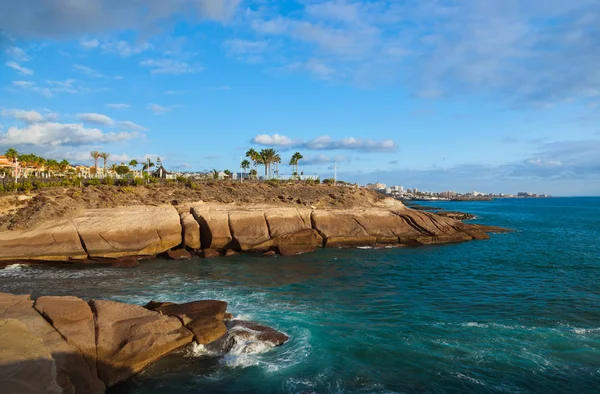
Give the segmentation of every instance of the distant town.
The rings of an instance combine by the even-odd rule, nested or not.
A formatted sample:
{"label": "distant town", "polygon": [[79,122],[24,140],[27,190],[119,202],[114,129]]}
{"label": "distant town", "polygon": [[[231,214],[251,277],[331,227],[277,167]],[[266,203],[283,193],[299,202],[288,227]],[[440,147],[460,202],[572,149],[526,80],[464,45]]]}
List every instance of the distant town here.
{"label": "distant town", "polygon": [[401,200],[430,201],[448,201],[452,200],[456,201],[469,200],[490,200],[496,198],[547,198],[552,196],[545,194],[539,194],[528,192],[520,192],[516,194],[501,193],[497,194],[493,193],[486,193],[475,191],[464,193],[460,193],[453,191],[433,192],[420,190],[417,188],[410,188],[406,189],[402,186],[388,186],[382,183],[370,183],[365,186],[368,188]]}

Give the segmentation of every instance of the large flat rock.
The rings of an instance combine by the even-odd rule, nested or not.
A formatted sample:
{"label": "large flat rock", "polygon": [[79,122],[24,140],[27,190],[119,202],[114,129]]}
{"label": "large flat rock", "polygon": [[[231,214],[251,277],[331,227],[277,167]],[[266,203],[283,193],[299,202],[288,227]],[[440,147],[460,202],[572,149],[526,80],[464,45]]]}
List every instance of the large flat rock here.
{"label": "large flat rock", "polygon": [[355,219],[353,211],[324,211],[318,210],[313,212],[311,218],[313,226],[324,238],[326,247],[364,246],[369,245],[374,245],[377,241],[377,236],[369,234],[361,224]]}
{"label": "large flat rock", "polygon": [[0,388],[3,393],[36,394],[61,394],[70,392],[59,385],[57,381],[57,370],[56,363],[49,350],[44,344],[41,338],[29,332],[26,326],[18,320],[14,319],[0,318]]}
{"label": "large flat rock", "polygon": [[195,218],[199,222],[202,249],[215,249],[220,250],[225,248],[231,243],[232,239],[229,222],[229,212],[222,210],[216,210],[211,208],[204,204],[199,204],[191,207],[191,212]]}
{"label": "large flat rock", "polygon": [[232,237],[235,241],[235,246],[243,252],[255,252],[266,251],[272,246],[272,242],[264,211],[260,210],[234,210],[229,213],[229,223]]}
{"label": "large flat rock", "polygon": [[34,307],[60,334],[67,342],[77,348],[82,354],[93,376],[98,376],[96,361],[96,334],[95,329],[94,316],[87,302],[77,297],[67,296],[44,296],[38,298],[35,302]]}
{"label": "large flat rock", "polygon": [[47,223],[40,227],[32,230],[20,231],[9,231],[0,233],[0,261],[34,260],[39,261],[58,261],[81,260],[87,258],[87,254],[81,244],[76,228],[70,220],[60,220],[55,222]]}
{"label": "large flat rock", "polygon": [[30,334],[40,339],[44,346],[49,351],[56,366],[56,381],[64,392],[69,393],[93,394],[104,392],[104,386],[96,374],[92,372],[81,352],[74,346],[67,342],[53,326],[43,318],[33,306],[34,301],[25,299],[23,297],[0,294],[0,319],[15,319],[25,326]]}
{"label": "large flat rock", "polygon": [[192,332],[185,328],[177,317],[166,316],[137,305],[132,305],[111,301],[102,301],[94,300],[89,303],[96,317],[98,370],[100,378],[110,387],[126,380],[170,352],[192,341],[194,336]]}
{"label": "large flat rock", "polygon": [[90,257],[115,258],[132,255],[141,256],[152,256],[166,251],[182,243],[182,231],[180,217],[175,208],[169,205],[161,206],[137,206],[103,209],[88,210],[75,217],[73,221]]}

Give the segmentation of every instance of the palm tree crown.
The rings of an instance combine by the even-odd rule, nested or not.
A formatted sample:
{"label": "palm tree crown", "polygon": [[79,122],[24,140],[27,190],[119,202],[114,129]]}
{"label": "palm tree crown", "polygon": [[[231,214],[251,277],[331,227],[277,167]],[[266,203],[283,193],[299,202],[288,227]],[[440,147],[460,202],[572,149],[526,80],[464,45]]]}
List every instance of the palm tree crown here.
{"label": "palm tree crown", "polygon": [[97,176],[98,172],[98,160],[100,156],[100,152],[96,150],[90,152],[90,155],[94,160],[95,175]]}

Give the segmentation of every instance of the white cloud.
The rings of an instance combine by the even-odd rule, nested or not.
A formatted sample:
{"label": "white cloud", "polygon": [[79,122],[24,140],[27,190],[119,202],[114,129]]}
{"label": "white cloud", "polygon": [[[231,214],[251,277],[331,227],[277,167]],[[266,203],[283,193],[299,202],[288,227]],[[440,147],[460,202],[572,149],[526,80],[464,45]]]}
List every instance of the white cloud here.
{"label": "white cloud", "polygon": [[133,131],[146,131],[147,129],[133,122],[129,121],[121,121],[119,122],[118,123],[118,127],[126,130]]}
{"label": "white cloud", "polygon": [[136,55],[149,50],[153,49],[154,47],[151,43],[147,42],[132,44],[126,41],[118,41],[116,42],[110,42],[102,44],[101,47],[102,50],[108,53],[112,53],[117,54],[122,57],[128,57],[132,55]]}
{"label": "white cloud", "polygon": [[333,163],[337,159],[338,163],[341,162],[346,162],[351,160],[346,156],[336,156],[334,157],[321,154],[315,156],[303,158],[300,163],[304,166],[320,165],[325,164],[329,164]]}
{"label": "white cloud", "polygon": [[253,138],[251,142],[255,144],[269,146],[284,147],[288,147],[294,145],[294,141],[290,138],[282,135],[276,134],[271,135],[265,134],[259,134]]}
{"label": "white cloud", "polygon": [[86,123],[100,125],[111,126],[115,124],[115,121],[111,118],[105,115],[96,113],[82,113],[75,116],[80,120]]}
{"label": "white cloud", "polygon": [[105,77],[104,75],[89,67],[77,64],[75,64],[72,68],[79,72],[93,78],[100,78]]}
{"label": "white cloud", "polygon": [[304,62],[298,62],[289,64],[281,68],[282,71],[297,72],[302,71],[307,72],[313,76],[318,79],[329,79],[333,77],[336,73],[335,69],[327,65],[316,59],[312,58]]}
{"label": "white cloud", "polygon": [[69,93],[73,94],[81,92],[81,88],[75,86],[76,80],[74,79],[67,79],[65,80],[46,80],[46,84],[50,85],[52,93],[58,92],[65,93]]}
{"label": "white cloud", "polygon": [[47,119],[40,113],[36,111],[32,110],[9,109],[10,110],[3,110],[0,114],[4,117],[10,117],[24,122],[29,124],[43,122]]}
{"label": "white cloud", "polygon": [[138,133],[130,133],[124,132],[114,133],[112,132],[106,133],[99,129],[95,128],[86,128],[79,124],[66,124],[47,122],[30,124],[22,128],[16,127],[11,127],[5,132],[0,134],[0,145],[18,146],[27,145],[43,147],[71,146],[86,145],[100,143],[111,143],[123,141],[137,137]]}
{"label": "white cloud", "polygon": [[378,141],[366,139],[357,139],[352,137],[336,140],[326,135],[318,137],[308,141],[293,140],[289,137],[276,134],[273,135],[261,134],[254,137],[251,141],[252,143],[265,146],[272,146],[290,148],[302,148],[310,150],[352,150],[366,152],[392,152],[397,150],[397,146],[395,142],[389,139]]}
{"label": "white cloud", "polygon": [[24,75],[30,75],[34,74],[33,70],[21,66],[17,63],[12,61],[6,62],[6,66],[15,70],[19,72],[19,74]]}
{"label": "white cloud", "polygon": [[151,74],[186,74],[198,72],[204,69],[200,66],[193,66],[185,62],[175,60],[171,59],[151,59],[140,62],[141,66],[151,68]]}
{"label": "white cloud", "polygon": [[18,47],[10,47],[5,50],[5,51],[8,56],[14,58],[18,61],[25,62],[29,61],[30,59],[24,50]]}
{"label": "white cloud", "polygon": [[83,41],[80,42],[80,46],[84,49],[88,50],[96,48],[100,45],[100,42],[98,40],[94,39],[91,40]]}
{"label": "white cloud", "polygon": [[171,111],[171,109],[167,107],[162,106],[157,104],[148,104],[147,106],[147,110],[148,109],[154,113],[156,115],[163,115]]}
{"label": "white cloud", "polygon": [[54,94],[50,88],[46,87],[42,87],[38,86],[35,82],[29,81],[23,81],[19,80],[21,81],[14,81],[12,82],[14,86],[18,87],[24,90],[32,91],[47,97],[52,97],[55,95]]}
{"label": "white cloud", "polygon": [[130,108],[130,106],[129,104],[121,103],[113,103],[111,104],[106,104],[107,107],[115,109],[126,109]]}

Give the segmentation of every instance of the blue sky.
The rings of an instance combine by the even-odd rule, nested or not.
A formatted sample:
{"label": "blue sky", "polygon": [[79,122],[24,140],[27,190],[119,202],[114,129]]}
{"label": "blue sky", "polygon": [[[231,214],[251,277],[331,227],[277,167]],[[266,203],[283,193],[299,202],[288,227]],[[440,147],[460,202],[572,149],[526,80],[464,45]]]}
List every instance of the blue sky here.
{"label": "blue sky", "polygon": [[[305,158],[299,165],[305,173],[330,177],[333,172],[333,158],[338,158],[338,178],[363,183],[376,181],[432,190],[503,192],[529,191],[559,195],[600,195],[600,3],[596,0],[453,0],[396,1],[314,0],[277,1],[269,0],[144,0],[26,0],[0,3],[0,151],[10,148],[88,164],[90,149],[109,151],[115,161],[159,155],[167,167],[180,170],[235,169],[247,148],[275,147],[286,161],[298,149]],[[287,165],[280,172],[292,172]]]}

